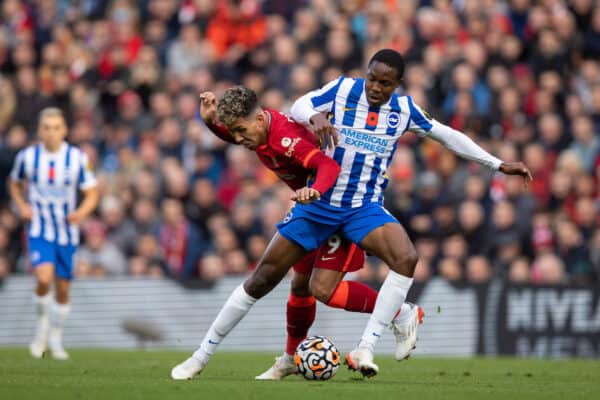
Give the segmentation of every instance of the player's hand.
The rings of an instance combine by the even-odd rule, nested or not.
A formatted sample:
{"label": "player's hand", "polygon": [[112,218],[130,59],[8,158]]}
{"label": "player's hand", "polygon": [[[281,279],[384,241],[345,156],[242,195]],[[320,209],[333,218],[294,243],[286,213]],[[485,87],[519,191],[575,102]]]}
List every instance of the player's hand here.
{"label": "player's hand", "polygon": [[338,143],[338,135],[336,130],[331,124],[324,113],[319,113],[311,117],[311,122],[313,131],[315,135],[326,148],[334,148]]}
{"label": "player's hand", "polygon": [[525,182],[525,186],[527,186],[529,182],[533,180],[531,173],[524,163],[520,162],[512,162],[506,163],[506,162],[501,164],[499,170],[507,175],[518,175],[523,177]]}
{"label": "player's hand", "polygon": [[23,220],[27,222],[31,221],[33,212],[32,213],[32,208],[27,204],[26,204],[19,208],[20,215],[22,219]]}
{"label": "player's hand", "polygon": [[291,199],[301,204],[308,204],[314,201],[319,199],[321,195],[319,191],[309,187],[304,187],[295,191],[297,192],[293,195]]}
{"label": "player's hand", "polygon": [[200,94],[200,112],[202,119],[206,122],[212,123],[216,122],[217,110],[217,100],[215,94],[212,92],[207,91]]}
{"label": "player's hand", "polygon": [[71,212],[73,213],[68,214],[67,219],[68,222],[73,225],[78,225],[82,222],[83,218],[78,211]]}

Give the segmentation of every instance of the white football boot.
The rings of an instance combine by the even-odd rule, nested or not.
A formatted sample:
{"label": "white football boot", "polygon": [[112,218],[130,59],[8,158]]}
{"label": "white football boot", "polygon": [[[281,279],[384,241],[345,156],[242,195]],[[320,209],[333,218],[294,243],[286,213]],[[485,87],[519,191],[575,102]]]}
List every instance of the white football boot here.
{"label": "white football boot", "polygon": [[57,360],[67,360],[70,358],[68,353],[65,350],[62,344],[62,339],[61,335],[51,333],[48,342],[48,348],[52,357]]}
{"label": "white football boot", "polygon": [[31,356],[38,359],[42,358],[45,351],[47,347],[47,342],[49,330],[49,324],[48,317],[47,316],[40,318],[38,322],[36,334],[34,338],[29,347],[30,352]]}
{"label": "white football boot", "polygon": [[395,358],[399,361],[409,358],[412,350],[416,348],[417,335],[418,327],[422,322],[424,315],[422,308],[417,305],[409,303],[405,303],[411,307],[409,313],[401,313],[399,317],[392,322],[392,329],[396,339]]}
{"label": "white football boot", "polygon": [[171,378],[174,380],[190,380],[196,375],[200,374],[208,362],[203,362],[193,357],[188,358],[188,359],[174,367],[171,372]]}
{"label": "white football boot", "polygon": [[265,372],[255,377],[256,380],[280,380],[290,375],[297,374],[297,367],[292,356],[281,356],[275,358],[275,363]]}
{"label": "white football boot", "polygon": [[31,356],[37,359],[41,359],[46,349],[46,344],[45,342],[41,342],[37,340],[34,340],[31,344],[30,342],[29,348]]}
{"label": "white football boot", "polygon": [[345,363],[350,370],[359,371],[365,377],[371,378],[377,374],[379,369],[373,360],[374,355],[369,349],[362,347],[358,347],[347,354],[345,359]]}

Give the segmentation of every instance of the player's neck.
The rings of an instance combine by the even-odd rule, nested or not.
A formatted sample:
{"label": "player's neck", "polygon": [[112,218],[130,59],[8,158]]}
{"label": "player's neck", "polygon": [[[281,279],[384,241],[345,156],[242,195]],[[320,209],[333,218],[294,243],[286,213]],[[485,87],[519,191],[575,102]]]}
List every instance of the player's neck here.
{"label": "player's neck", "polygon": [[267,136],[270,131],[272,119],[271,113],[267,110],[264,110],[267,116]]}
{"label": "player's neck", "polygon": [[46,152],[51,153],[58,153],[62,148],[63,142],[61,141],[60,143],[56,144],[43,143],[44,149],[45,147]]}

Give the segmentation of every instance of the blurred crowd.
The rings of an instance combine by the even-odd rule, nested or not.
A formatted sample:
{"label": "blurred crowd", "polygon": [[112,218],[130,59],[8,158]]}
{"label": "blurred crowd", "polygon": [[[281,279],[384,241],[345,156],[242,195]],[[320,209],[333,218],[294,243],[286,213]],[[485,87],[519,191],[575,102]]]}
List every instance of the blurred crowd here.
{"label": "blurred crowd", "polygon": [[[76,258],[76,275],[97,277],[126,275],[214,280],[228,274],[244,274],[256,264],[278,222],[290,206],[290,190],[260,165],[254,153],[217,140],[199,119],[198,94],[209,89],[219,95],[229,86],[241,83],[257,91],[263,106],[287,111],[295,98],[341,75],[363,76],[366,61],[378,48],[391,47],[403,53],[407,64],[402,90],[437,119],[465,133],[504,161],[524,160],[535,177],[527,189],[520,178],[504,176],[463,161],[428,139],[422,140],[409,133],[403,137],[389,173],[391,179],[384,204],[405,225],[420,255],[415,277],[420,282],[439,275],[452,282],[483,282],[498,276],[519,284],[596,283],[600,280],[599,178],[600,174],[600,6],[595,0],[451,0],[285,0],[2,0],[0,8],[0,173],[4,184],[16,152],[36,139],[37,113],[48,104],[62,108],[70,126],[69,141],[82,147],[94,161],[103,196],[96,216],[83,225],[84,240]],[[0,187],[0,275],[28,272],[21,223],[13,212],[3,183]],[[381,281],[388,269],[371,258],[357,276],[366,281]]]}

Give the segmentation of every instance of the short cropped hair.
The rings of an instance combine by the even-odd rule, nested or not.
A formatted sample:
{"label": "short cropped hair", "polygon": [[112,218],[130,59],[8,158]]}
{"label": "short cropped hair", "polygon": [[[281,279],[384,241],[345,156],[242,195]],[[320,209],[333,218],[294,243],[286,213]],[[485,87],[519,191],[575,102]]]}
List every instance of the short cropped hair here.
{"label": "short cropped hair", "polygon": [[256,93],[252,90],[242,86],[236,86],[226,90],[222,98],[218,100],[217,109],[218,120],[227,126],[231,126],[234,122],[240,118],[245,118],[251,115],[258,106],[258,101]]}
{"label": "short cropped hair", "polygon": [[40,121],[45,118],[48,117],[56,117],[54,116],[64,117],[63,111],[59,108],[55,107],[47,107],[40,111],[39,118]]}
{"label": "short cropped hair", "polygon": [[397,73],[397,78],[398,80],[402,79],[404,73],[405,65],[404,59],[400,53],[394,50],[390,49],[381,49],[374,54],[370,60],[368,66],[370,66],[375,61],[384,63],[390,67],[396,69]]}

